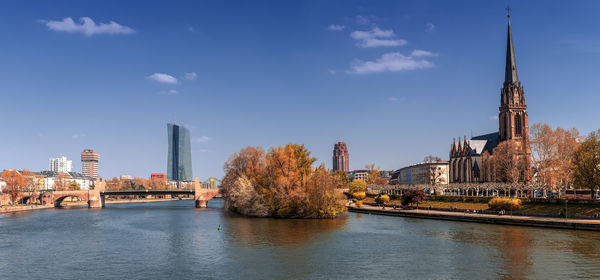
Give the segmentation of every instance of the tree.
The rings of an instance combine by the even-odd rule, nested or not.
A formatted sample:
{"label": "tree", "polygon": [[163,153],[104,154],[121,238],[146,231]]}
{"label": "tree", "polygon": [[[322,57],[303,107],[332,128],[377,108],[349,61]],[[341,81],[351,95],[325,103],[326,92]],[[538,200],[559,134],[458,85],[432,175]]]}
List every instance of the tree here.
{"label": "tree", "polygon": [[68,190],[70,185],[69,184],[68,180],[69,176],[67,173],[62,172],[58,172],[57,175],[57,176],[54,181],[54,189],[58,191],[63,191]]}
{"label": "tree", "polygon": [[349,191],[351,194],[359,192],[363,192],[367,190],[366,189],[367,184],[365,181],[357,179],[358,180],[353,180],[349,185]]}
{"label": "tree", "polygon": [[350,181],[348,176],[347,173],[342,170],[337,170],[331,174],[334,177],[336,185],[339,188],[344,188],[349,186]]}
{"label": "tree", "polygon": [[368,174],[367,179],[367,184],[374,184],[376,179],[381,177],[381,174],[379,170],[379,167],[375,167],[375,164],[374,163],[365,165]]}
{"label": "tree", "polygon": [[597,132],[593,132],[584,140],[576,151],[573,158],[573,167],[572,172],[574,187],[581,189],[587,189],[591,190],[593,199],[596,199],[596,191],[600,185],[600,130]]}
{"label": "tree", "polygon": [[445,180],[443,176],[445,173],[443,169],[440,166],[432,164],[427,168],[429,179],[429,184],[434,185],[440,183],[445,183]]}
{"label": "tree", "polygon": [[493,150],[493,161],[495,173],[495,177],[498,182],[512,183],[521,182],[529,182],[531,170],[529,166],[527,166],[527,159],[522,151],[523,147],[517,141],[503,141]]}
{"label": "tree", "polygon": [[536,177],[537,182],[541,183],[550,188],[557,187],[566,187],[572,184],[573,156],[579,144],[579,132],[574,128],[567,130],[557,127],[554,131],[548,124],[534,124],[531,129],[531,141],[532,161],[537,172]]}
{"label": "tree", "polygon": [[388,179],[380,177],[378,178],[376,178],[373,183],[376,185],[388,185],[389,183]]}
{"label": "tree", "polygon": [[70,185],[70,189],[73,190],[81,190],[80,184],[79,183],[75,181],[71,181]]}
{"label": "tree", "polygon": [[326,169],[324,165],[313,167],[316,158],[310,156],[310,152],[303,145],[287,144],[288,145],[271,148],[266,155],[262,149],[253,147],[247,147],[234,154],[224,165],[225,175],[221,183],[221,192],[225,198],[225,207],[232,211],[247,215],[257,216],[294,217],[334,217],[345,210],[343,201],[336,190],[336,179]]}
{"label": "tree", "polygon": [[420,190],[409,190],[402,195],[401,200],[402,205],[405,205],[416,204],[418,209],[418,205],[422,203],[426,198],[424,191]]}
{"label": "tree", "polygon": [[10,196],[13,205],[16,203],[18,198],[22,195],[23,191],[27,184],[26,180],[20,173],[15,170],[4,170],[1,175],[6,184],[2,191]]}
{"label": "tree", "polygon": [[424,158],[423,162],[427,163],[430,162],[436,162],[441,161],[441,158],[436,156],[430,155],[429,155]]}
{"label": "tree", "polygon": [[389,195],[385,194],[379,194],[375,199],[379,206],[380,205],[386,205],[384,204],[390,201],[390,199]]}

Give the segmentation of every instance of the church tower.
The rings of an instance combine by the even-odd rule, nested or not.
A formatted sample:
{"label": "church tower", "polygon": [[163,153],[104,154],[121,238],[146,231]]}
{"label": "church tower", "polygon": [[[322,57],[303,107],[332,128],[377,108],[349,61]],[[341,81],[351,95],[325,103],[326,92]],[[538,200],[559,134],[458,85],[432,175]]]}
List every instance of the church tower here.
{"label": "church tower", "polygon": [[514,51],[509,14],[506,59],[505,78],[501,94],[501,103],[499,117],[499,141],[512,140],[523,140],[527,142],[529,130],[528,129],[528,118],[524,96],[524,90],[518,78],[515,55]]}

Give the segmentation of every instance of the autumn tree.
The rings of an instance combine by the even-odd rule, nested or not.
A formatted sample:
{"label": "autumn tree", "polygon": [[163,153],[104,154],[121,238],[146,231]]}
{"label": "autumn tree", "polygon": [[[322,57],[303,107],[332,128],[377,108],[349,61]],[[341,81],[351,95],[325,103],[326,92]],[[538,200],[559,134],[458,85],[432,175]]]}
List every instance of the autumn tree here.
{"label": "autumn tree", "polygon": [[420,190],[409,190],[402,195],[401,200],[402,205],[406,206],[412,204],[416,204],[417,206],[423,202],[426,198],[424,191]]}
{"label": "autumn tree", "polygon": [[336,186],[339,188],[343,188],[348,187],[348,186],[350,182],[349,178],[346,172],[342,170],[337,170],[331,174],[334,177]]}
{"label": "autumn tree", "polygon": [[423,162],[427,163],[430,162],[436,162],[441,161],[441,158],[436,156],[430,155],[426,156],[423,160]]}
{"label": "autumn tree", "polygon": [[367,184],[365,181],[357,179],[358,180],[353,180],[349,185],[349,193],[353,194],[358,192],[362,192],[366,191],[366,188]]}
{"label": "autumn tree", "polygon": [[580,189],[589,189],[592,193],[592,198],[596,199],[596,191],[600,185],[600,130],[596,132],[593,132],[584,140],[576,151],[573,158],[573,165],[572,174],[574,186]]}
{"label": "autumn tree", "polygon": [[1,175],[6,184],[2,190],[4,193],[8,194],[10,198],[13,205],[17,202],[17,200],[22,194],[27,184],[26,180],[22,174],[15,170],[4,170]]}
{"label": "autumn tree", "polygon": [[245,215],[258,216],[297,217],[333,217],[344,211],[343,203],[336,190],[336,179],[322,166],[314,168],[315,158],[310,156],[310,152],[303,145],[289,144],[288,145],[271,148],[266,155],[262,149],[253,147],[247,147],[236,153],[225,163],[224,169],[226,173],[221,183],[221,192],[225,198],[225,208]]}
{"label": "autumn tree", "polygon": [[73,190],[78,191],[76,190],[81,190],[81,187],[79,183],[75,181],[71,181],[70,184],[70,189]]}
{"label": "autumn tree", "polygon": [[375,167],[375,164],[373,163],[371,164],[369,164],[365,165],[368,175],[367,178],[367,184],[374,184],[376,179],[381,177],[380,169],[379,167]]}
{"label": "autumn tree", "polygon": [[376,178],[373,183],[376,185],[388,185],[389,183],[388,179],[380,177],[378,178]]}
{"label": "autumn tree", "polygon": [[530,177],[530,168],[527,164],[527,159],[522,151],[523,147],[515,141],[503,141],[493,150],[493,162],[496,181],[508,183],[525,182],[529,181]]}
{"label": "autumn tree", "polygon": [[531,142],[532,160],[537,173],[536,178],[538,182],[543,184],[548,187],[566,187],[572,184],[573,156],[579,144],[580,133],[575,129],[566,130],[559,127],[553,130],[548,124],[534,124],[531,128]]}
{"label": "autumn tree", "polygon": [[69,178],[69,175],[63,172],[59,172],[58,171],[57,176],[54,181],[54,185],[53,188],[58,191],[64,191],[69,190],[70,186],[68,178]]}

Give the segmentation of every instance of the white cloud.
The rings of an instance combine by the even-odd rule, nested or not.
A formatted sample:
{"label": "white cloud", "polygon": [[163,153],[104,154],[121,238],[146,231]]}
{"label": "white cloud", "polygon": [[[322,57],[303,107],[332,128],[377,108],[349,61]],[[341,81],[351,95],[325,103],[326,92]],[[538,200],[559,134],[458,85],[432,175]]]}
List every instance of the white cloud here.
{"label": "white cloud", "polygon": [[393,97],[389,97],[388,100],[392,102],[395,102],[401,100],[399,98],[395,97],[391,96]]}
{"label": "white cloud", "polygon": [[206,143],[212,140],[213,138],[206,136],[200,136],[202,137],[194,138],[194,142],[201,143]]}
{"label": "white cloud", "polygon": [[195,80],[197,78],[197,74],[194,72],[190,72],[192,73],[185,73],[185,78],[189,80]]}
{"label": "white cloud", "polygon": [[151,75],[146,78],[157,82],[171,84],[177,84],[178,82],[176,78],[170,75],[162,73],[155,73]]}
{"label": "white cloud", "polygon": [[371,47],[394,46],[402,46],[407,44],[407,40],[397,39],[392,39],[397,35],[391,30],[383,30],[375,26],[372,30],[368,31],[353,31],[350,35],[351,38],[357,41],[356,45],[360,47]]}
{"label": "white cloud", "polygon": [[86,136],[86,134],[82,133],[80,134],[76,134],[72,135],[73,140],[74,139],[78,139]]}
{"label": "white cloud", "polygon": [[91,36],[97,34],[132,34],[136,32],[136,31],[129,27],[121,25],[111,20],[109,23],[102,23],[96,24],[92,19],[88,17],[83,17],[79,19],[80,23],[75,23],[71,17],[67,17],[60,21],[43,21],[47,27],[51,30],[59,32],[81,33],[87,36]]}
{"label": "white cloud", "polygon": [[425,57],[429,56],[430,57],[434,57],[438,56],[438,54],[423,50],[414,50],[411,52],[411,56],[416,57]]}
{"label": "white cloud", "polygon": [[188,28],[189,33],[190,32],[195,32],[195,31],[194,27],[190,26]]}
{"label": "white cloud", "polygon": [[336,75],[337,73],[337,71],[332,69],[329,69],[328,72],[332,75]]}
{"label": "white cloud", "polygon": [[392,72],[412,70],[430,68],[435,66],[433,62],[411,55],[407,56],[397,52],[386,53],[374,61],[366,61],[356,60],[349,71],[350,73],[359,74],[364,74],[388,71]]}
{"label": "white cloud", "polygon": [[206,149],[200,149],[199,152],[204,153],[210,152],[210,150]]}
{"label": "white cloud", "polygon": [[365,25],[369,24],[373,21],[377,19],[377,17],[372,15],[368,16],[357,15],[355,18],[356,22],[361,25]]}
{"label": "white cloud", "polygon": [[176,94],[179,92],[176,90],[172,89],[167,92],[170,94]]}
{"label": "white cloud", "polygon": [[498,115],[493,115],[492,117],[491,115],[489,119],[492,120],[498,120]]}
{"label": "white cloud", "polygon": [[340,31],[344,29],[346,27],[343,25],[332,24],[328,26],[328,29],[334,31]]}
{"label": "white cloud", "polygon": [[427,23],[426,26],[426,32],[433,32],[435,29],[435,25],[432,23]]}

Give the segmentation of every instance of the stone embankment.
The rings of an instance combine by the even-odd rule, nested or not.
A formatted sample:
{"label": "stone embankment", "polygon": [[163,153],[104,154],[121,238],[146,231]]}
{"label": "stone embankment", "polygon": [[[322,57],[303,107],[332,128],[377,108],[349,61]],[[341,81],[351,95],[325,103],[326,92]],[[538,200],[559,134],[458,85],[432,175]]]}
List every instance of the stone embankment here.
{"label": "stone embankment", "polygon": [[566,229],[600,231],[600,220],[578,219],[552,218],[525,216],[495,215],[490,214],[470,213],[465,212],[461,213],[422,209],[418,210],[414,209],[410,210],[399,210],[387,207],[384,209],[375,206],[363,205],[360,209],[351,205],[347,208],[352,212],[381,215],[442,220],[483,223],[506,225],[527,226]]}

